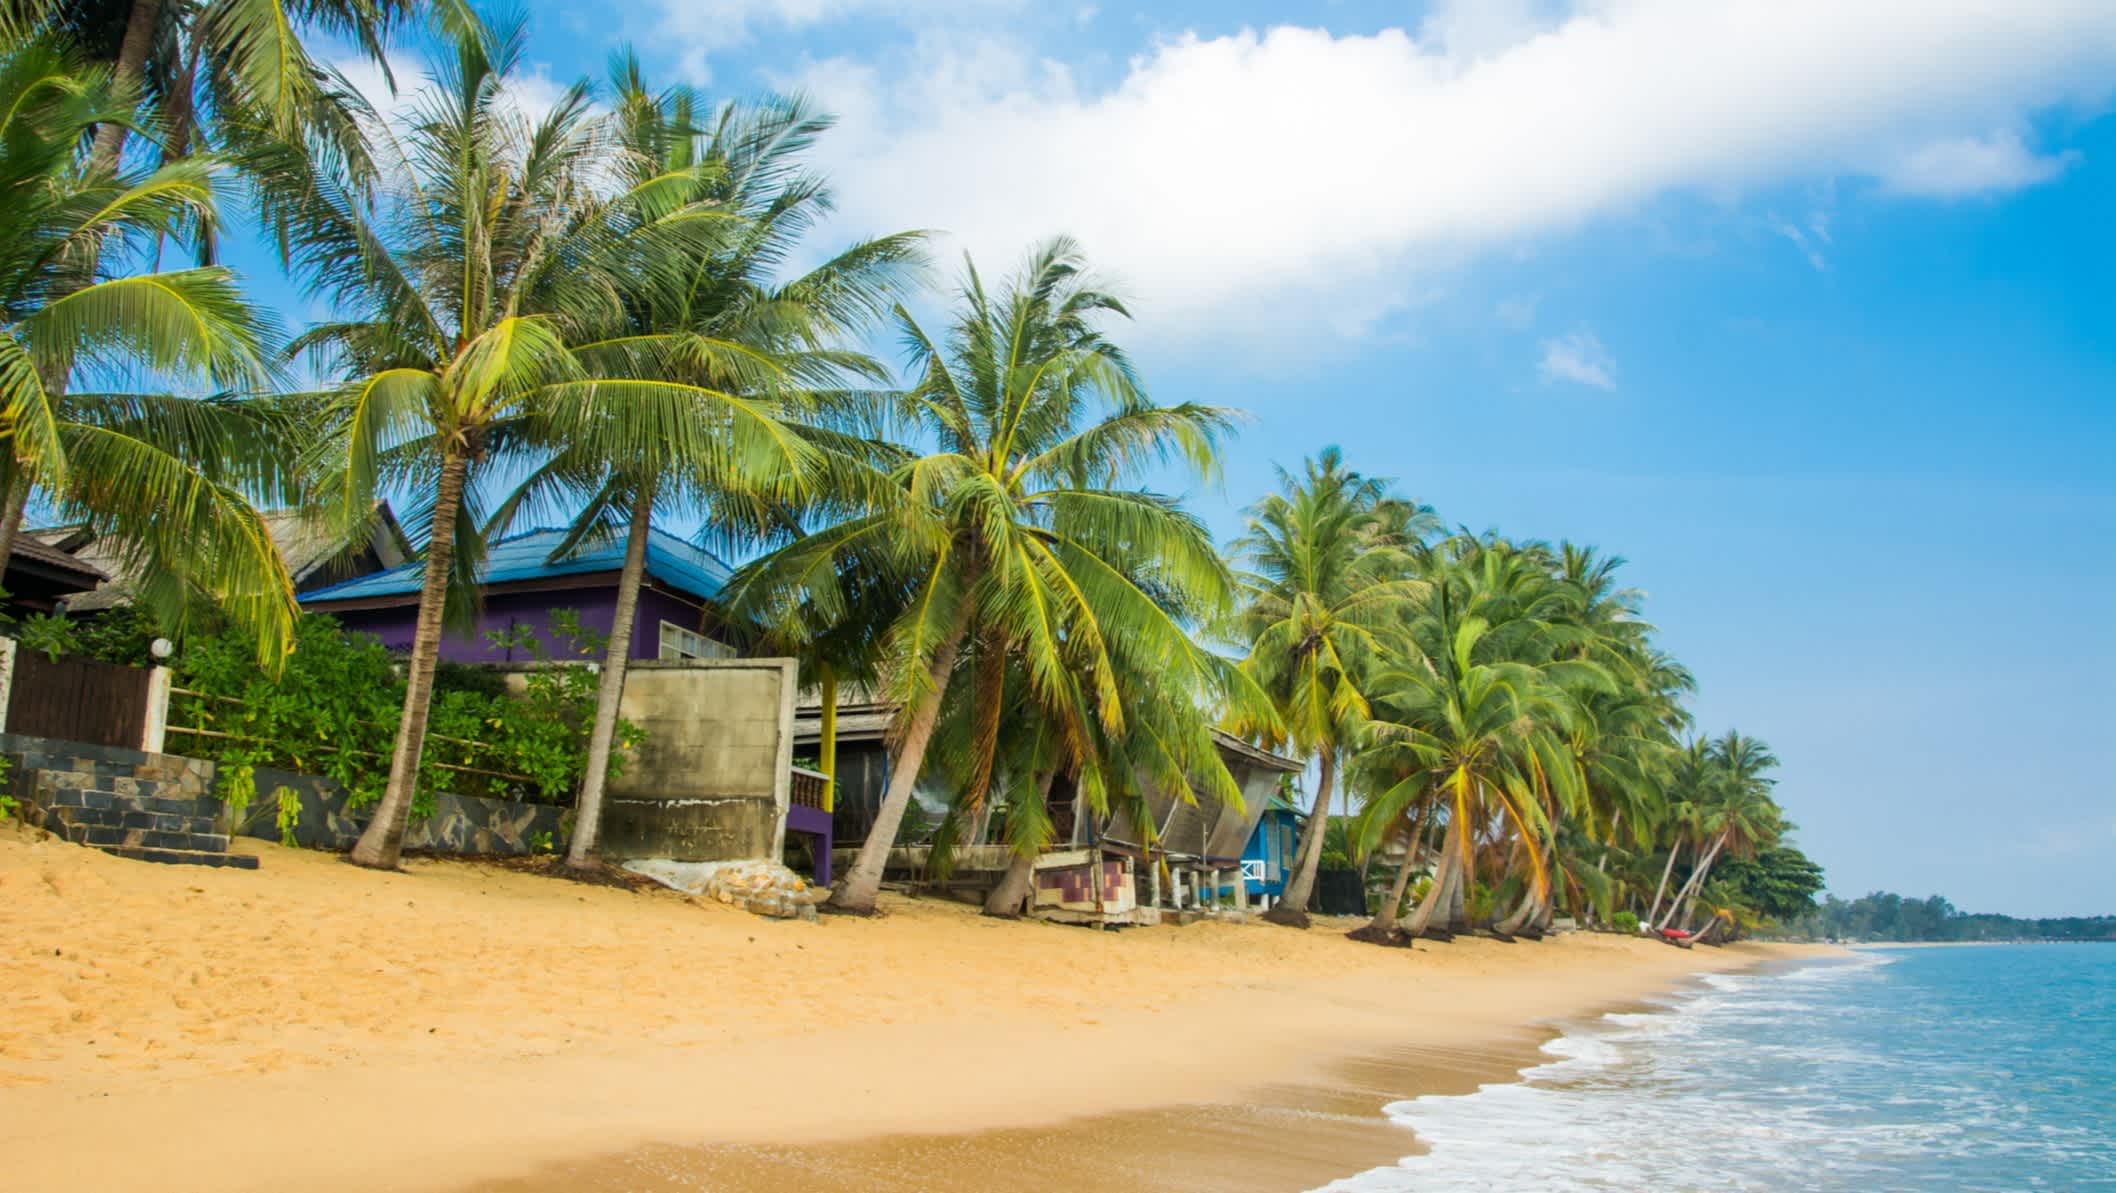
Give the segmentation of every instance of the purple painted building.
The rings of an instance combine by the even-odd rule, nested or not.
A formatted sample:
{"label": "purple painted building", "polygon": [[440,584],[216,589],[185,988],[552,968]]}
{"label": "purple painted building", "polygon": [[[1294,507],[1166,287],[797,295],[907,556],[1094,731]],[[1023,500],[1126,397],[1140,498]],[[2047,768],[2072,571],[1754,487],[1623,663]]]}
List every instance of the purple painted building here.
{"label": "purple painted building", "polygon": [[[555,608],[575,611],[584,627],[606,634],[612,627],[623,554],[622,541],[591,543],[561,560],[551,558],[566,536],[563,530],[539,529],[493,543],[479,572],[482,606],[476,631],[466,636],[453,633],[443,639],[442,657],[459,662],[526,662],[522,652],[493,646],[486,633],[527,627],[559,658],[566,652],[550,638],[550,615]],[[710,605],[730,576],[729,567],[716,556],[658,529],[651,534],[630,652],[632,659],[731,658],[736,651],[709,635]],[[414,632],[424,561],[413,560],[391,569],[300,595],[304,609],[334,616],[349,630],[372,634],[394,651],[409,651]]]}

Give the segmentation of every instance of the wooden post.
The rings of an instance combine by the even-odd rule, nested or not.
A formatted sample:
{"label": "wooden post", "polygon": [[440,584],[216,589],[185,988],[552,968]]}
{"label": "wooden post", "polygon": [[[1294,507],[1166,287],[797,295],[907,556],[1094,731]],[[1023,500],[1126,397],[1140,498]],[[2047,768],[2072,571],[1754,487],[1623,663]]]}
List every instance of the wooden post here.
{"label": "wooden post", "polygon": [[1160,874],[1161,870],[1160,864],[1149,857],[1150,883],[1150,906],[1157,908],[1161,907],[1162,893]]}
{"label": "wooden post", "polygon": [[822,668],[820,686],[819,763],[818,768],[826,777],[822,799],[822,810],[827,813],[834,812],[835,790],[837,701],[837,679],[834,669],[826,664]]}

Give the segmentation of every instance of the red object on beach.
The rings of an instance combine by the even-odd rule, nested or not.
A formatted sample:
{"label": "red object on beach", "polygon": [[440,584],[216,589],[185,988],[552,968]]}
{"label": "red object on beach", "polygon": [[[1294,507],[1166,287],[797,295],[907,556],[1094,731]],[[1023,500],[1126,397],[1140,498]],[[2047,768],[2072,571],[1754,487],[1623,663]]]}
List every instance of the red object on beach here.
{"label": "red object on beach", "polygon": [[1678,929],[1663,928],[1660,932],[1664,939],[1675,940],[1688,940],[1692,934]]}

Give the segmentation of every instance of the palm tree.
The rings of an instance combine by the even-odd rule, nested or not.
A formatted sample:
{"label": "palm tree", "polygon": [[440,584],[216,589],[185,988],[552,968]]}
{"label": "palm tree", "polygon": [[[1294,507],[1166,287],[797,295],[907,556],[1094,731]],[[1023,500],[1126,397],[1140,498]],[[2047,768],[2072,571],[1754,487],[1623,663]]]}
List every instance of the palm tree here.
{"label": "palm tree", "polygon": [[[583,498],[560,555],[620,522],[626,549],[567,864],[577,869],[591,865],[654,509],[700,510],[735,538],[769,531],[786,495],[785,459],[815,457],[801,442],[815,431],[782,427],[747,459],[733,455],[732,421],[768,429],[804,391],[879,378],[879,365],[836,347],[887,308],[890,296],[920,264],[915,233],[862,242],[789,282],[771,277],[830,200],[820,181],[798,169],[795,160],[831,122],[795,100],[723,107],[706,131],[693,123],[698,100],[684,87],[656,96],[643,83],[636,61],[626,54],[613,70],[620,126],[639,189],[666,177],[697,177],[701,188],[692,197],[745,221],[724,247],[690,264],[684,289],[631,307],[624,326],[581,355],[592,371],[674,382],[659,410],[646,412],[637,401],[597,418],[551,420],[559,450],[551,464],[532,475],[524,491],[548,483]],[[825,686],[834,688],[835,671],[824,671]]]}
{"label": "palm tree", "polygon": [[1702,852],[1701,839],[1709,834],[1711,810],[1720,801],[1721,770],[1716,766],[1710,741],[1695,737],[1684,744],[1671,769],[1661,832],[1668,834],[1668,850],[1655,895],[1644,922],[1649,928],[1657,923],[1675,865],[1685,845],[1693,848],[1693,859]]}
{"label": "palm tree", "polygon": [[[314,143],[367,177],[354,117],[361,105],[347,82],[309,54],[303,38],[321,32],[353,46],[386,71],[384,39],[391,30],[430,7],[417,0],[50,0],[35,5],[88,59],[106,67],[120,92],[138,99],[166,131],[153,148],[166,161],[213,149],[240,154],[260,132]],[[129,121],[99,121],[94,137],[93,160],[114,169],[131,132]],[[450,23],[468,25],[477,20],[460,0],[442,0],[431,7]]]}
{"label": "palm tree", "polygon": [[1232,723],[1237,733],[1289,748],[1317,764],[1319,773],[1310,816],[1302,833],[1282,900],[1263,917],[1274,922],[1303,927],[1321,856],[1333,783],[1344,751],[1369,713],[1364,687],[1371,670],[1391,653],[1409,599],[1422,591],[1423,582],[1411,577],[1409,552],[1429,526],[1431,511],[1392,498],[1386,482],[1348,470],[1333,446],[1306,464],[1303,478],[1279,470],[1279,492],[1266,497],[1249,511],[1247,532],[1231,546],[1243,563],[1241,580],[1246,601],[1239,623],[1250,651],[1242,667],[1273,700],[1278,728],[1270,732],[1239,718]]}
{"label": "palm tree", "polygon": [[[696,261],[717,250],[736,221],[706,200],[703,169],[666,172],[629,189],[609,187],[609,179],[637,176],[622,165],[628,151],[582,81],[569,88],[541,119],[533,120],[507,98],[508,80],[521,61],[523,34],[519,26],[461,27],[402,135],[378,129],[387,184],[373,204],[291,141],[273,147],[282,228],[304,280],[345,315],[309,330],[294,345],[345,382],[321,396],[325,471],[336,513],[349,525],[364,516],[379,485],[407,485],[423,499],[420,521],[429,529],[405,701],[382,802],[351,857],[362,866],[395,867],[413,794],[445,611],[467,612],[480,550],[480,478],[494,461],[528,467],[552,436],[629,416],[669,427],[671,409],[689,410],[725,397],[698,385],[632,374],[611,363],[623,350],[603,338],[638,306],[681,292]],[[734,403],[720,402],[728,458],[749,461],[776,455],[783,475],[793,477],[801,463],[776,424]]]}
{"label": "palm tree", "polygon": [[1669,905],[1667,916],[1655,926],[1662,929],[1679,922],[1687,924],[1690,903],[1707,881],[1722,850],[1731,850],[1736,856],[1750,857],[1759,846],[1768,844],[1778,836],[1781,819],[1769,792],[1773,782],[1763,776],[1777,765],[1777,759],[1762,742],[1731,730],[1711,744],[1711,759],[1720,772],[1718,795],[1709,812],[1713,844],[1702,852],[1688,880]]}
{"label": "palm tree", "polygon": [[[1431,888],[1407,927],[1411,936],[1423,933],[1438,915],[1446,926],[1460,928],[1479,848],[1520,859],[1529,891],[1522,907],[1540,912],[1547,897],[1556,825],[1584,806],[1587,778],[1567,745],[1578,728],[1582,695],[1614,687],[1604,668],[1567,649],[1578,637],[1544,615],[1563,611],[1562,601],[1552,601],[1549,554],[1539,547],[1459,535],[1424,556],[1428,584],[1408,622],[1403,655],[1373,679],[1375,713],[1355,767],[1378,790],[1362,812],[1363,845],[1369,847],[1412,810],[1432,805],[1417,823],[1420,837],[1429,819],[1445,817],[1444,837]],[[1387,934],[1395,912],[1370,927],[1367,935]]]}
{"label": "palm tree", "polygon": [[291,641],[294,616],[292,587],[250,498],[287,499],[293,487],[275,421],[264,406],[227,397],[85,391],[79,387],[137,375],[210,384],[239,392],[261,382],[261,324],[224,268],[105,275],[99,269],[160,238],[190,238],[213,226],[213,164],[202,158],[150,170],[115,170],[83,158],[78,149],[90,128],[137,119],[101,72],[47,39],[19,43],[0,57],[0,379],[0,494],[0,560],[9,555],[33,491],[65,517],[87,521],[146,578],[136,597],[166,624],[181,626],[203,597],[257,634],[261,662],[275,664]]}
{"label": "palm tree", "polygon": [[[1131,485],[1144,466],[1179,460],[1209,471],[1229,416],[1209,406],[1157,406],[1144,394],[1125,354],[1098,329],[1104,317],[1125,315],[1123,304],[1088,280],[1075,245],[1060,238],[1040,246],[1005,290],[988,294],[973,264],[966,268],[957,314],[944,341],[936,341],[904,310],[897,313],[917,377],[894,411],[899,428],[932,450],[906,446],[894,468],[871,472],[862,509],[762,558],[735,585],[737,607],[769,610],[808,601],[825,618],[845,612],[843,576],[866,575],[909,595],[886,637],[887,689],[900,708],[890,780],[874,824],[833,904],[854,913],[872,911],[888,854],[923,767],[943,702],[971,639],[1017,656],[1032,699],[1062,707],[1072,682],[1087,685],[1105,732],[1120,734],[1128,712],[1117,699],[1119,666],[1176,673],[1197,657],[1184,625],[1156,598],[1169,591],[1185,593],[1184,607],[1219,613],[1232,585],[1203,525],[1167,497]],[[982,754],[990,757],[1000,721],[994,707],[975,736]]]}

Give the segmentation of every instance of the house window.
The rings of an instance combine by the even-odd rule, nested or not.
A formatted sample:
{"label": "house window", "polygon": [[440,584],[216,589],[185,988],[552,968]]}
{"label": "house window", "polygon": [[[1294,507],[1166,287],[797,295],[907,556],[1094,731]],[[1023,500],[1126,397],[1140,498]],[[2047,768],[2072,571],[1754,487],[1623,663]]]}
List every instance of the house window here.
{"label": "house window", "polygon": [[659,623],[659,658],[664,660],[677,659],[715,659],[734,658],[736,653],[732,647],[694,631],[664,620]]}

